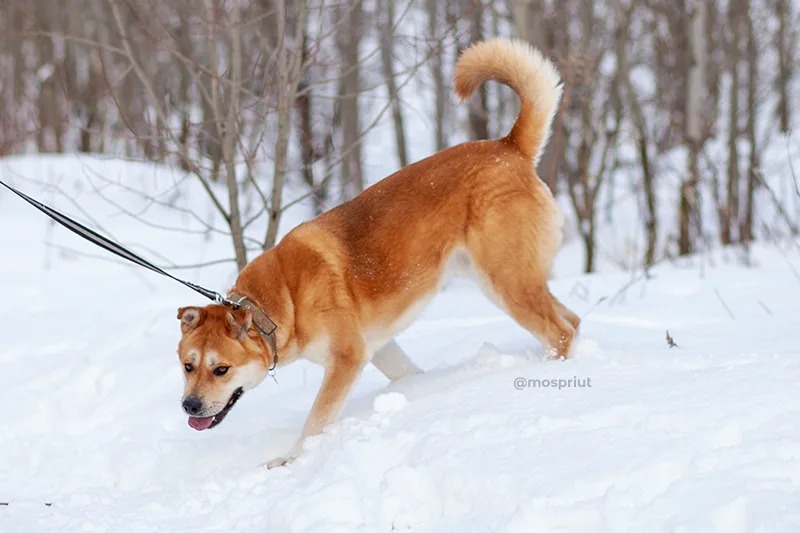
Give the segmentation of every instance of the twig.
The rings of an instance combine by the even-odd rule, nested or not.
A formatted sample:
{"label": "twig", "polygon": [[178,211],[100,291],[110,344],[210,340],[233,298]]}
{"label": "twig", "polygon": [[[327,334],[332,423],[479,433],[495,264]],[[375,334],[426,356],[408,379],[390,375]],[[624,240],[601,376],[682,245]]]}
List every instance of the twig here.
{"label": "twig", "polygon": [[800,188],[797,181],[793,163],[791,156],[789,152],[789,134],[786,137],[786,146],[787,158],[793,185],[794,185],[795,192],[798,197],[800,197]]}
{"label": "twig", "polygon": [[652,278],[648,267],[646,267],[639,276],[633,277],[610,298],[610,303],[612,304],[616,302],[619,297],[623,295],[627,290],[640,281],[647,280]]}
{"label": "twig", "polygon": [[759,184],[761,184],[771,197],[779,214],[784,220],[793,236],[798,236],[800,233],[800,228],[792,221],[790,216],[786,211],[782,203],[773,190],[765,180],[759,171],[755,171],[754,174]]}
{"label": "twig", "polygon": [[765,305],[763,301],[759,300],[758,301],[759,305],[763,308],[768,315],[773,316],[773,312]]}
{"label": "twig", "polygon": [[[50,248],[73,254],[79,257],[94,259],[116,264],[122,266],[131,266],[130,263],[116,258],[107,254],[94,254],[80,251],[70,247],[56,244],[49,240],[44,242]],[[171,262],[156,264],[160,268],[174,270],[202,268],[220,264],[235,263],[235,257],[210,260],[192,264],[176,264]],[[249,248],[248,251],[257,251],[260,249],[254,248]],[[159,254],[154,254],[159,256],[162,260],[167,261],[164,257]]]}
{"label": "twig", "polygon": [[720,302],[727,312],[731,318],[732,320],[736,320],[734,315],[728,306],[723,299],[718,289],[715,286],[714,290],[716,295]]}
{"label": "twig", "polygon": [[594,305],[585,312],[581,317],[583,319],[587,317],[592,312],[602,303],[609,299],[609,304],[614,304],[618,297],[625,292],[631,287],[640,281],[652,279],[653,277],[648,268],[645,268],[640,275],[633,277],[627,282],[612,296],[603,296],[596,301]]}
{"label": "twig", "polygon": [[[781,246],[776,244],[775,249],[779,252],[785,261],[788,267],[796,279],[800,282],[800,275],[793,265],[786,253]],[[762,223],[762,227],[765,232],[770,236],[772,232],[766,224],[767,223]],[[798,246],[796,239],[792,236],[791,241],[796,248]]]}
{"label": "twig", "polygon": [[573,286],[569,292],[569,296],[576,296],[584,301],[588,300],[590,289],[586,284],[578,280]]}

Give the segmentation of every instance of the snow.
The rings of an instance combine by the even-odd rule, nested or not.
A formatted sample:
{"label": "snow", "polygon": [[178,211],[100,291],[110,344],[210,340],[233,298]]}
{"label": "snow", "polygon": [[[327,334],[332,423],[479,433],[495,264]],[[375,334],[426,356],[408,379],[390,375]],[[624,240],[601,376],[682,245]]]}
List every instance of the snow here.
{"label": "snow", "polygon": [[[102,255],[6,192],[0,190],[0,339],[0,389],[5,411],[0,427],[0,503],[0,531],[236,531],[319,532],[742,531],[797,531],[800,527],[800,314],[800,260],[796,248],[754,247],[752,267],[739,266],[735,249],[655,266],[648,277],[607,268],[600,275],[574,275],[580,268],[580,243],[569,242],[558,262],[552,292],[584,318],[572,360],[546,361],[539,343],[485,299],[471,281],[450,283],[398,341],[425,373],[391,384],[371,366],[363,373],[339,421],[306,443],[302,456],[288,467],[268,470],[260,465],[288,451],[301,429],[321,379],[321,368],[307,362],[291,365],[242,398],[221,426],[207,433],[191,430],[179,405],[183,382],[175,351],[179,335],[176,307],[206,303],[182,286],[136,268],[83,255]],[[86,221],[87,212],[114,235],[150,257],[157,252],[180,264],[230,257],[230,244],[192,219],[107,186],[106,192],[159,225],[198,231],[184,234],[135,221],[88,189],[78,190],[68,176],[91,172],[129,183],[134,180],[164,199],[182,177],[162,167],[86,157],[24,157],[0,162],[0,177]],[[225,290],[234,278],[231,264],[175,271],[178,275],[217,290]],[[216,224],[214,213],[190,190],[174,200]],[[81,193],[74,202],[25,176]],[[667,347],[667,330],[679,347]],[[284,229],[303,218],[299,210]],[[587,386],[552,386],[566,381]]]}

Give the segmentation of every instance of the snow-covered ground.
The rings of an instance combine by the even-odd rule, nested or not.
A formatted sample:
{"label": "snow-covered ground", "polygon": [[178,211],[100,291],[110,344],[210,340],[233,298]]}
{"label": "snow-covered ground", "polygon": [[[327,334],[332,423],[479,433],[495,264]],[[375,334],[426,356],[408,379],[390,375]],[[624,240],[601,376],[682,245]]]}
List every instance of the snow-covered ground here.
{"label": "snow-covered ground", "polygon": [[[183,382],[175,351],[179,334],[176,307],[206,302],[178,284],[136,268],[80,255],[104,253],[47,223],[43,216],[5,191],[0,191],[0,401],[0,503],[0,532],[96,531],[413,532],[653,531],[790,532],[800,529],[800,257],[795,249],[755,248],[753,267],[738,266],[731,250],[652,269],[650,279],[613,271],[591,276],[563,276],[580,269],[579,243],[568,244],[559,260],[552,291],[585,319],[572,360],[544,361],[539,344],[465,281],[452,282],[399,341],[426,373],[391,385],[373,368],[366,369],[339,422],[308,442],[302,457],[287,467],[268,471],[259,465],[287,451],[299,433],[320,381],[321,369],[303,362],[284,368],[242,399],[219,429],[200,433],[189,428],[179,402]],[[228,243],[214,234],[169,232],[153,225],[193,228],[196,221],[110,187],[106,191],[152,223],[138,223],[98,197],[98,188],[82,187],[74,203],[22,176],[58,183],[73,196],[77,190],[70,178],[90,166],[105,176],[148,175],[162,198],[170,197],[170,177],[154,178],[156,167],[76,158],[26,158],[0,164],[0,177],[80,217],[85,209],[118,239],[157,259],[156,251],[183,265],[230,256]],[[231,265],[177,271],[192,280],[223,292],[233,279]],[[170,199],[214,221],[206,205],[190,196]],[[667,329],[678,347],[667,346]]]}

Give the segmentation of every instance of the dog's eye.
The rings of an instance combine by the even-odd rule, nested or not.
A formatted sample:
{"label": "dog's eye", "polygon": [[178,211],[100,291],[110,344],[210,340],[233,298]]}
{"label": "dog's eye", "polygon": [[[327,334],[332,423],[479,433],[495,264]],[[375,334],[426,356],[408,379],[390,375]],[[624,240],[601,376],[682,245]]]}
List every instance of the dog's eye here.
{"label": "dog's eye", "polygon": [[219,366],[214,369],[213,372],[215,376],[222,376],[226,374],[229,368],[229,366]]}
{"label": "dog's eye", "polygon": [[188,363],[184,365],[185,371],[188,373],[192,372],[194,368],[192,364],[190,363]]}

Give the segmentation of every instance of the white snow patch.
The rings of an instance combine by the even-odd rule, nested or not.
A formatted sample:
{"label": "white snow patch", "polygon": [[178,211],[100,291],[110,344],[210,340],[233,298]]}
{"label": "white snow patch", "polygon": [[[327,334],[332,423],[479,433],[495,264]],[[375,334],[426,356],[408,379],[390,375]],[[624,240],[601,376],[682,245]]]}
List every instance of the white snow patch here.
{"label": "white snow patch", "polygon": [[385,415],[390,415],[398,412],[404,408],[407,403],[407,399],[404,394],[397,392],[389,392],[391,393],[381,394],[376,397],[373,404],[374,409],[377,413]]}

